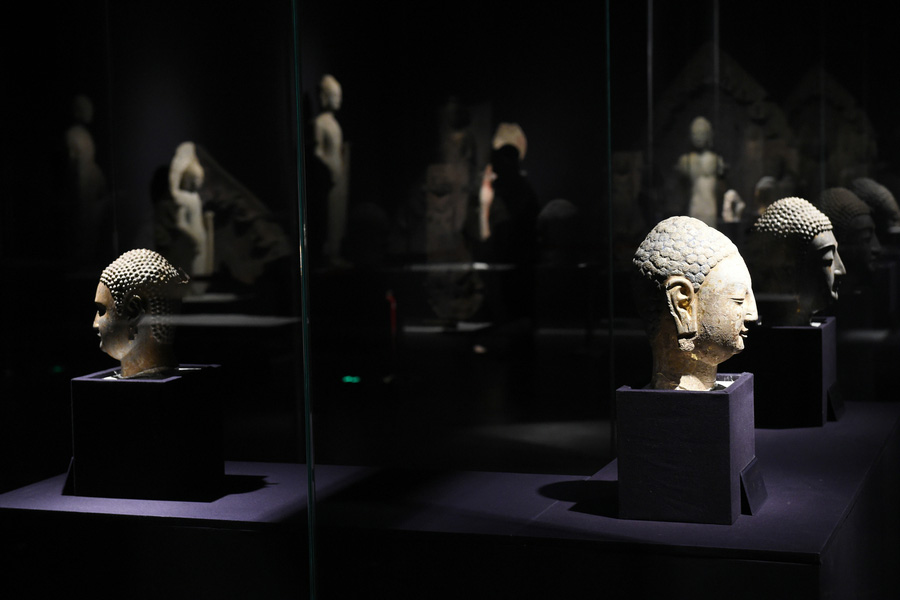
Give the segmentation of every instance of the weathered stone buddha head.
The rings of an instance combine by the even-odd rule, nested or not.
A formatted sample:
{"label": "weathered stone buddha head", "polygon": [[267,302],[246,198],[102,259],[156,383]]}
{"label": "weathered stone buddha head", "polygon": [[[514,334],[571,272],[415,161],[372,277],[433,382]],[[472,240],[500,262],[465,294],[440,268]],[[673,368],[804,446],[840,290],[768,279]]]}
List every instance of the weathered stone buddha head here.
{"label": "weathered stone buddha head", "polygon": [[900,208],[894,196],[888,188],[872,179],[863,177],[855,179],[848,185],[848,189],[872,209],[872,215],[876,228],[876,234],[881,242],[885,242],[900,233]]}
{"label": "weathered stone buddha head", "polygon": [[881,248],[872,214],[871,207],[846,188],[837,187],[824,190],[818,206],[828,217],[832,223],[835,237],[841,249],[840,253],[847,270],[846,282],[852,286],[865,283],[875,268],[875,261],[881,252]]}
{"label": "weathered stone buddha head", "polygon": [[100,349],[121,362],[121,377],[147,376],[177,368],[177,363],[172,348],[174,329],[169,317],[178,312],[183,287],[188,281],[187,274],[173,266],[158,253],[145,249],[136,249],[123,254],[102,271],[95,298],[97,312],[92,325],[100,337]]}
{"label": "weathered stone buddha head", "polygon": [[653,374],[650,386],[657,389],[709,390],[715,388],[717,365],[743,349],[748,324],[759,319],[749,271],[735,245],[721,232],[692,217],[678,216],[665,219],[654,227],[636,251],[633,262],[637,270],[634,282],[635,301],[646,325],[653,355]]}
{"label": "weathered stone buddha head", "polygon": [[845,273],[831,222],[827,216],[806,200],[794,197],[779,199],[771,204],[753,225],[746,239],[746,256],[756,284],[757,293],[765,305],[762,311],[762,323],[772,325],[809,325],[812,315],[828,307],[837,297],[839,280]]}

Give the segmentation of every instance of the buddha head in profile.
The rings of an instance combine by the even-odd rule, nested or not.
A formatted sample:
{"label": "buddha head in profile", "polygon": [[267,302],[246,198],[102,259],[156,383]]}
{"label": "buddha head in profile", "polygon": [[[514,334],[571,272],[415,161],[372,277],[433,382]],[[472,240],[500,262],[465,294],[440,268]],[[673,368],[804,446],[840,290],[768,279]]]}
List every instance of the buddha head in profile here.
{"label": "buddha head in profile", "polygon": [[876,229],[876,234],[881,242],[885,242],[900,233],[900,207],[891,191],[885,186],[870,178],[864,177],[855,179],[848,185],[848,189],[872,209],[872,216]]}
{"label": "buddha head in profile", "polygon": [[758,320],[750,273],[736,246],[721,232],[692,217],[676,216],[663,220],[654,227],[637,249],[633,261],[635,269],[634,290],[637,307],[645,322],[653,356],[653,375],[649,386],[655,389],[712,390],[716,385],[717,365],[743,350],[748,325]]}
{"label": "buddha head in profile", "polygon": [[321,78],[319,86],[320,100],[321,109],[324,111],[338,111],[342,103],[342,87],[336,78],[328,73]]}
{"label": "buddha head in profile", "polygon": [[847,188],[837,187],[824,190],[818,206],[829,218],[832,223],[835,237],[840,247],[841,258],[847,269],[846,282],[853,286],[866,283],[875,268],[875,261],[881,252],[881,248],[872,214],[871,207]]}
{"label": "buddha head in profile", "polygon": [[172,265],[158,253],[144,248],[125,252],[102,271],[95,297],[96,313],[93,324],[100,338],[100,349],[121,363],[120,376],[125,378],[147,376],[168,372],[178,367],[173,350],[174,327],[169,318],[179,311],[182,290],[189,279],[186,274]]}
{"label": "buddha head in profile", "polygon": [[795,197],[780,199],[771,204],[753,225],[746,239],[746,254],[761,300],[766,299],[762,323],[770,325],[809,325],[812,315],[825,309],[837,298],[840,278],[845,274],[845,268],[838,251],[838,245],[830,219],[807,200]]}

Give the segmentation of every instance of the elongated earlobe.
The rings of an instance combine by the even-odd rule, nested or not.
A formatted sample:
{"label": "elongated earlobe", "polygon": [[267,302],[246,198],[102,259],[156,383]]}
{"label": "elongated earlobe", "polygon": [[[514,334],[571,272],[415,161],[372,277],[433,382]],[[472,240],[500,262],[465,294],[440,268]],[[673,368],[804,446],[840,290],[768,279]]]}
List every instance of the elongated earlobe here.
{"label": "elongated earlobe", "polygon": [[675,275],[668,278],[665,283],[666,296],[670,314],[673,317],[679,339],[694,337],[697,333],[696,304],[695,300],[696,296],[691,282],[683,276]]}
{"label": "elongated earlobe", "polygon": [[126,307],[126,315],[128,322],[128,336],[129,340],[133,340],[136,338],[140,320],[141,320],[144,314],[144,304],[141,297],[137,295],[133,295],[127,302]]}

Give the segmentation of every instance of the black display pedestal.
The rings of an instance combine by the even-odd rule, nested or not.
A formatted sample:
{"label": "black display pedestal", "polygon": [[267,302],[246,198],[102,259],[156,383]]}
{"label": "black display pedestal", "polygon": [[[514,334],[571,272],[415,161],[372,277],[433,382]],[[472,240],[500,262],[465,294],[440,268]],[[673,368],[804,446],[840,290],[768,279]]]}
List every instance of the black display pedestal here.
{"label": "black display pedestal", "polygon": [[761,326],[751,332],[744,351],[729,361],[729,367],[754,373],[755,378],[755,424],[759,428],[821,427],[829,420],[837,420],[843,412],[843,403],[837,379],[836,351],[837,343],[837,321],[835,317],[814,318],[812,326]]}
{"label": "black display pedestal", "polygon": [[900,299],[900,264],[897,256],[881,256],[874,264],[874,268],[867,280],[840,290],[840,297],[836,305],[836,314],[843,328],[890,328],[898,326]]}
{"label": "black display pedestal", "polygon": [[742,511],[742,495],[746,512],[752,514],[765,502],[766,492],[755,456],[753,374],[745,373],[738,375],[719,374],[717,380],[728,387],[711,391],[695,391],[619,388],[616,395],[619,514],[620,518],[732,525]]}
{"label": "black display pedestal", "polygon": [[66,493],[81,496],[166,500],[210,501],[221,494],[223,473],[221,400],[217,383],[219,372],[218,365],[181,365],[177,373],[167,377],[140,379],[115,379],[116,368],[72,379],[71,398],[73,453],[65,488]]}

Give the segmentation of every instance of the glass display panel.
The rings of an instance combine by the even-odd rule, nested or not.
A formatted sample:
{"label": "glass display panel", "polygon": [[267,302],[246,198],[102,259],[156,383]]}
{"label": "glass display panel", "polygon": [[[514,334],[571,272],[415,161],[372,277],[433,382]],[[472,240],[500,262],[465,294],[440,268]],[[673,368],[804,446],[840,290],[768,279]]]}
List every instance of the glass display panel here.
{"label": "glass display panel", "polygon": [[[300,4],[301,69],[306,120],[306,197],[314,438],[317,464],[385,466],[431,470],[445,468],[505,471],[593,472],[608,454],[608,333],[605,328],[607,261],[605,82],[602,15],[586,20],[576,10],[560,9],[550,22],[534,14],[481,5],[475,12],[362,8],[349,14],[323,2]],[[338,170],[328,162],[335,121],[344,140]],[[326,75],[340,83],[340,104],[327,96],[336,86]]]}
{"label": "glass display panel", "polygon": [[[348,529],[429,528],[415,517],[471,481],[472,512],[450,515],[441,532],[516,527],[515,503],[535,496],[504,496],[509,475],[590,477],[616,457],[614,391],[621,385],[643,387],[653,375],[651,349],[631,289],[633,253],[651,227],[668,216],[690,214],[709,221],[749,257],[748,232],[771,201],[797,195],[828,215],[842,260],[821,268],[840,283],[810,326],[836,318],[836,392],[846,402],[894,400],[887,369],[897,360],[900,317],[898,131],[889,19],[875,5],[805,7],[773,2],[608,3],[601,12],[567,7],[515,12],[494,5],[404,8],[306,1],[261,3],[163,2],[116,3],[84,0],[53,7],[26,7],[28,18],[7,21],[2,49],[7,117],[1,131],[0,255],[7,327],[0,374],[0,499],[67,472],[73,449],[72,380],[120,364],[101,350],[92,323],[99,275],[116,257],[133,248],[152,248],[192,277],[175,324],[178,362],[220,366],[223,458],[246,474],[229,478],[231,499],[262,490],[290,492],[260,513],[291,522],[277,545],[231,540],[223,554],[272,576],[255,593],[316,590],[317,561],[325,574],[323,589],[336,588],[346,565],[381,568],[404,542],[345,545]],[[25,562],[42,550],[25,535],[14,547]],[[175,528],[152,529],[161,548],[172,548]],[[200,533],[182,552],[216,545]],[[75,537],[58,551],[68,561],[81,546]],[[86,558],[71,562],[68,572],[87,576]],[[759,318],[746,339],[773,317],[760,305]],[[534,485],[542,500],[571,499]],[[743,369],[739,355],[719,370]],[[788,258],[772,251],[776,268]]]}
{"label": "glass display panel", "polygon": [[[894,353],[889,333],[896,325],[896,261],[893,199],[896,137],[895,112],[889,108],[892,86],[879,67],[888,54],[886,26],[868,2],[849,12],[827,7],[784,6],[776,3],[737,4],[703,0],[675,6],[652,1],[611,6],[611,129],[614,251],[617,377],[621,384],[642,385],[650,379],[651,358],[642,323],[631,300],[631,257],[646,233],[660,220],[673,215],[695,215],[727,234],[750,264],[755,290],[764,296],[759,315],[762,325],[781,322],[781,309],[766,288],[767,271],[754,264],[754,250],[747,245],[748,234],[764,209],[776,199],[793,196],[805,199],[832,222],[841,262],[832,264],[833,294],[814,313],[815,318],[838,317],[838,378],[852,383],[855,399],[884,398],[886,382],[874,374]],[[858,202],[846,203],[846,189],[871,206],[872,226],[860,228],[855,211],[866,212]],[[705,180],[714,203],[710,216],[693,207]],[[698,117],[705,118],[708,137],[699,150],[693,127]],[[769,247],[774,269],[786,272],[790,258]],[[754,343],[751,329],[747,343]]]}
{"label": "glass display panel", "polygon": [[[300,313],[299,169],[294,32],[291,3],[135,2],[85,1],[23,8],[28,18],[6,19],[3,38],[4,108],[8,111],[1,136],[4,197],[0,214],[0,268],[7,287],[3,302],[9,318],[0,385],[0,497],[3,519],[22,579],[34,579],[35,564],[74,586],[97,575],[98,564],[111,573],[108,583],[129,589],[137,561],[161,575],[141,593],[175,582],[188,555],[202,593],[275,596],[307,589],[306,494]],[[120,360],[98,348],[95,296],[102,271],[124,252],[139,248],[153,249],[191,277],[176,314],[151,313],[175,326],[174,352],[181,365],[216,365],[219,381],[190,393],[210,402],[207,417],[187,405],[161,416],[161,402],[137,406],[135,421],[111,420],[103,429],[125,445],[156,418],[164,422],[159,438],[189,422],[198,429],[190,439],[207,439],[226,469],[216,497],[184,501],[151,488],[144,497],[78,493],[78,485],[57,490],[49,509],[35,490],[32,510],[17,503],[17,493],[29,486],[65,481],[71,458],[89,446],[73,407],[74,379],[119,366]],[[134,556],[108,540],[129,538],[147,551]],[[146,473],[144,463],[111,476],[121,482]],[[206,525],[198,535],[182,527],[186,513]],[[206,559],[214,555],[241,566],[226,573]],[[74,513],[91,513],[93,529],[87,537]],[[58,537],[63,538],[50,557],[27,563]],[[125,393],[115,408],[137,405],[142,394]],[[144,324],[120,333],[122,342],[143,335]],[[100,451],[111,459],[127,450],[117,443]],[[255,551],[276,557],[269,561],[242,560]],[[131,528],[144,515],[147,528]],[[197,459],[185,449],[184,464]]]}

